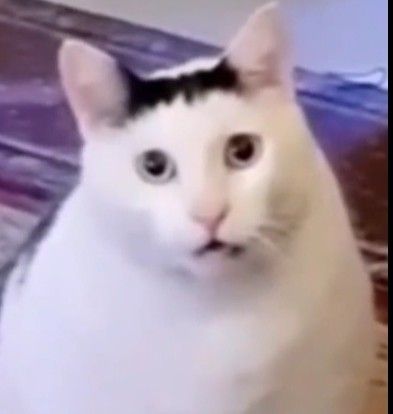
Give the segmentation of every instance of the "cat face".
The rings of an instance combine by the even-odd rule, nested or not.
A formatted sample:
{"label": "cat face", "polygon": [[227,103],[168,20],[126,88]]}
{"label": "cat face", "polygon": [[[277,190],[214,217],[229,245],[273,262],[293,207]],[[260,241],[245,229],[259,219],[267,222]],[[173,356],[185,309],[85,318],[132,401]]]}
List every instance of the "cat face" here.
{"label": "cat face", "polygon": [[60,51],[60,69],[66,93],[84,139],[82,185],[88,187],[99,203],[104,203],[109,214],[118,216],[122,229],[144,251],[153,252],[151,260],[159,260],[196,274],[225,273],[246,265],[251,265],[273,251],[279,238],[286,235],[299,213],[299,206],[303,204],[304,169],[302,165],[307,153],[305,126],[293,96],[284,45],[277,19],[276,6],[269,6],[262,9],[253,16],[222,56],[216,59],[197,61],[151,75],[143,79],[119,66],[110,56],[77,41],[67,41]]}

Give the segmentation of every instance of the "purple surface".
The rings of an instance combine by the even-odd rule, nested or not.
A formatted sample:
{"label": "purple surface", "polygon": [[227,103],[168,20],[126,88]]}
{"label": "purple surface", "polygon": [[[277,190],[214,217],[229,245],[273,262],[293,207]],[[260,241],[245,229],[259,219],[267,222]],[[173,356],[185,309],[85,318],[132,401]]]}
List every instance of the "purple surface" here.
{"label": "purple surface", "polygon": [[[56,53],[62,38],[72,36],[85,39],[109,51],[126,64],[142,72],[165,66],[197,56],[217,53],[217,48],[151,29],[34,0],[3,0],[0,4],[0,270],[7,268],[19,251],[35,241],[34,232],[72,187],[77,176],[79,138],[59,85],[56,67]],[[325,150],[341,181],[358,232],[372,240],[384,244],[387,239],[387,93],[371,85],[351,84],[336,76],[324,76],[298,69],[296,73],[299,96],[317,138]]]}

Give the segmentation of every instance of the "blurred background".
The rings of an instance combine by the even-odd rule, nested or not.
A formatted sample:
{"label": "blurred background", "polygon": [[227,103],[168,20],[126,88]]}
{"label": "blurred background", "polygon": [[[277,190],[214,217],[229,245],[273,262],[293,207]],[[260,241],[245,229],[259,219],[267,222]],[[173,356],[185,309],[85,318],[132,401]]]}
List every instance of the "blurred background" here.
{"label": "blurred background", "polygon": [[[293,37],[297,63],[301,66],[319,71],[336,71],[352,73],[368,72],[375,68],[387,68],[388,54],[388,20],[387,16],[388,0],[282,0]],[[218,45],[224,45],[238,27],[250,13],[267,0],[142,0],[52,0],[53,3],[63,4],[159,28]]]}

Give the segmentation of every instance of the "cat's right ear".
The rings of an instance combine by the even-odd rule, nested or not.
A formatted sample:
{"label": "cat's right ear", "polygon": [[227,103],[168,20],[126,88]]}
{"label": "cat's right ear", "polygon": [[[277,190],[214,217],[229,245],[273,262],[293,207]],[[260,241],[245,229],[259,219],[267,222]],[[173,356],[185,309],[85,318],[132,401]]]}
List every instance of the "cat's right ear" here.
{"label": "cat's right ear", "polygon": [[126,113],[126,106],[129,92],[120,68],[115,59],[102,51],[79,40],[66,40],[60,48],[58,61],[61,80],[68,101],[80,128],[94,127],[103,123],[117,125],[125,119]]}

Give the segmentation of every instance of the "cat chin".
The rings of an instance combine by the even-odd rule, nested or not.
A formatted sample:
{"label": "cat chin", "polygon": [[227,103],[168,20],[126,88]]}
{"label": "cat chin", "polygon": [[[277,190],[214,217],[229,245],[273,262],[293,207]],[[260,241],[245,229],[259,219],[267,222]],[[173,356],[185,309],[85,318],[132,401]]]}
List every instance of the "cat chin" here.
{"label": "cat chin", "polygon": [[230,279],[234,277],[239,277],[239,274],[244,274],[249,270],[250,264],[252,261],[247,253],[247,249],[243,252],[238,254],[231,254],[230,252],[218,251],[211,252],[201,255],[193,252],[175,265],[174,269],[176,273],[183,277],[202,280],[207,280]]}

